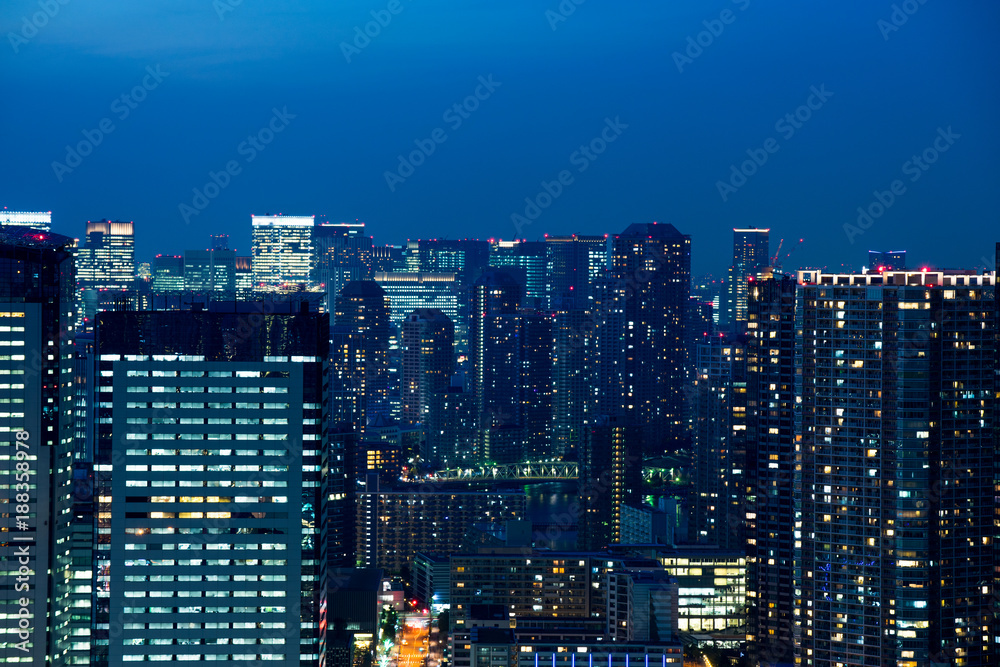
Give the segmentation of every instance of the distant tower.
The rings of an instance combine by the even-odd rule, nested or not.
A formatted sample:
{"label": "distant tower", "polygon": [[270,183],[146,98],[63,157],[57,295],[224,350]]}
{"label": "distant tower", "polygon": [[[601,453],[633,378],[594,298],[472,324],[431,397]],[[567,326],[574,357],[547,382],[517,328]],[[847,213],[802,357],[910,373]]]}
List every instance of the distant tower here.
{"label": "distant tower", "polygon": [[509,274],[498,271],[487,271],[477,280],[472,289],[472,305],[469,326],[469,352],[471,360],[471,371],[468,386],[476,401],[477,413],[481,413],[484,405],[484,393],[483,377],[487,370],[485,356],[488,352],[489,343],[487,339],[496,316],[514,314],[518,311],[523,297],[523,288]]}
{"label": "distant tower", "polygon": [[417,309],[411,313],[402,325],[402,410],[403,418],[411,424],[424,422],[432,394],[447,390],[454,370],[454,325],[442,311],[435,309]]}
{"label": "distant tower", "polygon": [[133,222],[128,222],[103,220],[98,222],[88,222],[85,244],[79,249],[77,263],[77,283],[80,290],[127,290],[133,287],[135,278],[134,239]]}
{"label": "distant tower", "polygon": [[732,326],[747,321],[747,292],[749,279],[754,278],[758,272],[769,265],[769,229],[734,229],[733,258],[725,287],[726,291],[724,322]]}
{"label": "distant tower", "polygon": [[332,310],[337,295],[349,281],[371,280],[373,272],[373,244],[371,236],[366,235],[364,222],[353,223],[319,223],[312,228],[314,257],[313,268],[313,285],[322,285],[327,295],[327,308]]}
{"label": "distant tower", "polygon": [[901,251],[868,251],[868,269],[873,272],[894,271],[899,271],[906,270],[906,250]]}
{"label": "distant tower", "polygon": [[267,291],[277,291],[291,285],[309,285],[311,278],[313,258],[312,230],[314,225],[314,216],[297,216],[266,215],[252,217],[252,270],[255,289]]}
{"label": "distant tower", "polygon": [[642,478],[641,429],[614,417],[599,416],[589,428],[580,452],[579,494],[581,510],[578,531],[578,548],[585,551],[595,551],[620,541],[621,509],[623,504],[635,502],[641,488]]}

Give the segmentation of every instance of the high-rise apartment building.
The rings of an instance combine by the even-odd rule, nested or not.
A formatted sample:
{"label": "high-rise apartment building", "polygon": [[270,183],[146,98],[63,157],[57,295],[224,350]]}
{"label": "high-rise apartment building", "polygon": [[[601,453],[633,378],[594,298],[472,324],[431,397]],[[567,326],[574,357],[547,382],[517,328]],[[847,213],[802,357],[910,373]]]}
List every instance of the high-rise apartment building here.
{"label": "high-rise apartment building", "polygon": [[642,484],[641,429],[615,417],[599,416],[589,428],[580,452],[579,500],[580,514],[578,521],[578,547],[582,550],[601,550],[611,544],[620,542],[622,506],[637,503]]}
{"label": "high-rise apartment building", "polygon": [[1,653],[4,662],[27,664],[66,664],[80,655],[79,643],[87,643],[86,635],[73,637],[73,616],[87,611],[73,607],[73,594],[88,587],[84,581],[74,579],[70,537],[73,501],[74,394],[72,387],[74,365],[73,340],[75,288],[74,239],[22,226],[0,228],[0,430],[4,435],[0,450],[7,463],[0,472],[5,510],[0,521],[4,537],[0,545],[0,562],[8,578],[0,599],[0,630],[3,634]]}
{"label": "high-rise apartment building", "polygon": [[359,432],[363,432],[369,420],[379,414],[387,417],[390,413],[388,393],[389,383],[389,349],[391,329],[388,298],[383,290],[375,281],[352,281],[346,284],[336,299],[335,336],[334,392],[353,403],[353,417],[342,413],[337,419],[352,421]]}
{"label": "high-rise apartment building", "polygon": [[0,227],[25,227],[36,230],[48,232],[51,226],[51,212],[32,212],[10,211],[5,208],[0,211]]}
{"label": "high-rise apartment building", "polygon": [[476,420],[473,395],[459,387],[452,386],[445,391],[431,394],[428,398],[428,406],[424,424],[425,446],[422,457],[433,464],[445,467],[479,464],[484,458],[478,444]]}
{"label": "high-rise apartment building", "polygon": [[454,369],[455,355],[454,346],[455,328],[452,322],[440,309],[417,309],[412,311],[402,326],[402,412],[404,420],[410,424],[422,423],[427,415],[432,394],[448,390]]}
{"label": "high-rise apartment building", "polygon": [[593,311],[574,309],[570,310],[558,310],[552,313],[553,340],[552,357],[552,371],[553,385],[552,398],[553,410],[552,455],[572,457],[578,450],[585,435],[588,420],[593,418],[596,406],[593,362],[596,358],[593,316]]}
{"label": "high-rise apartment building", "polygon": [[488,353],[490,331],[492,318],[502,315],[516,314],[520,307],[523,296],[523,288],[508,274],[497,271],[488,271],[478,279],[472,289],[472,299],[469,326],[469,354],[471,362],[471,371],[469,377],[468,388],[475,397],[477,416],[485,411],[486,406],[484,393],[487,389],[485,375],[488,369],[485,357]]}
{"label": "high-rise apartment building", "polygon": [[695,415],[693,433],[694,457],[694,494],[690,504],[689,537],[691,542],[710,544],[726,549],[743,548],[746,481],[744,473],[746,466],[747,391],[745,360],[745,341],[738,337],[707,336],[696,347],[696,383],[694,387],[692,411]]}
{"label": "high-rise apartment building", "polygon": [[77,262],[77,287],[82,290],[127,290],[132,288],[136,274],[134,256],[134,230],[132,222],[102,220],[97,222],[88,222],[84,244],[79,248]]}
{"label": "high-rise apartment building", "polygon": [[764,666],[791,664],[799,628],[797,581],[801,576],[795,559],[804,539],[802,529],[799,433],[797,397],[801,396],[800,351],[801,327],[797,318],[797,282],[790,275],[753,283],[749,296],[746,359],[747,369],[746,491],[745,524],[747,567],[747,600],[748,612],[747,645],[750,658]]}
{"label": "high-rise apartment building", "polygon": [[885,664],[916,666],[942,664],[981,667],[998,664],[995,482],[997,469],[995,395],[996,312],[995,275],[939,271],[867,273],[858,275],[800,271],[802,320],[802,444],[801,635],[799,656],[803,665],[822,666]]}
{"label": "high-rise apartment building", "polygon": [[299,285],[309,285],[312,278],[312,270],[314,259],[313,232],[315,216],[252,215],[252,262],[253,284],[256,289],[267,291],[280,291]]}
{"label": "high-rise apartment building", "polygon": [[102,312],[97,333],[100,375],[96,459],[98,514],[94,577],[93,664],[121,664],[132,661],[204,660],[318,666],[322,649],[321,524],[328,418],[325,403],[329,316],[313,313],[263,314],[246,304],[216,304],[230,312]]}
{"label": "high-rise apartment building", "polygon": [[609,386],[602,387],[610,406],[600,408],[603,414],[623,416],[643,429],[645,454],[659,454],[682,446],[688,438],[684,415],[684,388],[689,379],[686,321],[689,315],[691,239],[669,224],[632,224],[613,239],[610,276],[617,295],[616,302],[598,306],[605,323],[602,355],[606,355]]}
{"label": "high-rise apartment building", "polygon": [[747,299],[749,279],[754,278],[758,272],[769,265],[769,229],[759,229],[755,228],[743,229],[733,229],[734,238],[733,247],[733,262],[729,269],[726,285],[724,323],[734,327],[747,320]]}
{"label": "high-rise apartment building", "polygon": [[358,493],[357,512],[357,543],[358,565],[362,567],[379,567],[394,573],[402,572],[410,567],[418,552],[453,553],[458,551],[468,530],[476,523],[489,523],[501,525],[508,520],[524,517],[526,499],[523,490],[473,491],[397,491],[369,488]]}
{"label": "high-rise apartment building", "polygon": [[348,281],[371,280],[373,269],[373,242],[371,236],[366,235],[364,222],[344,223],[335,223],[321,222],[312,228],[314,257],[313,265],[313,285],[321,286],[327,295],[326,308],[332,313],[336,298]]}

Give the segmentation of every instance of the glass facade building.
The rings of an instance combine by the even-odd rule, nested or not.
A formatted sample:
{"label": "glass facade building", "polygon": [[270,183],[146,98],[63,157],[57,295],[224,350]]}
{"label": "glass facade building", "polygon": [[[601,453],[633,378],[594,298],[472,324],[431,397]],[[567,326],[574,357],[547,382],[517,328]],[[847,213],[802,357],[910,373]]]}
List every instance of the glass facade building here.
{"label": "glass facade building", "polygon": [[313,236],[314,216],[252,215],[252,278],[255,289],[266,291],[281,291],[297,285],[307,285],[311,283],[314,258]]}

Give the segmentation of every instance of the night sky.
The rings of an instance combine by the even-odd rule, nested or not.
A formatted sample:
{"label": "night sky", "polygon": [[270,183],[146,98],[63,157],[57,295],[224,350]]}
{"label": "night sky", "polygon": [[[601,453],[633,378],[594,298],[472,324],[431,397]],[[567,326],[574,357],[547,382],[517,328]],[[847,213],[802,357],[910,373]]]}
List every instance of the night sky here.
{"label": "night sky", "polygon": [[[806,238],[785,268],[864,263],[866,249],[909,249],[912,262],[949,267],[980,266],[997,239],[1000,130],[997,122],[1000,4],[987,0],[884,1],[642,0],[405,0],[5,0],[0,7],[3,155],[0,161],[0,207],[53,211],[54,230],[80,237],[86,221],[105,217],[136,221],[138,259],[206,246],[209,233],[230,233],[234,247],[248,253],[251,213],[313,214],[366,222],[377,244],[402,243],[408,238],[514,237],[512,218],[565,170],[562,192],[516,236],[617,232],[634,222],[667,221],[693,236],[694,273],[720,272],[728,265],[733,226],[770,226],[773,240]],[[438,130],[434,151],[400,183],[384,175]],[[867,228],[843,229],[897,180],[897,196]],[[732,165],[767,157],[739,187],[720,194],[719,181],[730,183]],[[213,198],[199,201],[194,193],[230,164],[234,173]],[[77,162],[65,147],[87,142],[84,131],[101,142]],[[574,152],[603,134],[614,139],[600,155]],[[386,23],[368,43],[355,37],[374,16]],[[470,113],[447,111],[478,91]],[[905,164],[929,148],[934,164]],[[798,109],[805,122],[782,120]],[[201,211],[185,220],[182,204]]]}

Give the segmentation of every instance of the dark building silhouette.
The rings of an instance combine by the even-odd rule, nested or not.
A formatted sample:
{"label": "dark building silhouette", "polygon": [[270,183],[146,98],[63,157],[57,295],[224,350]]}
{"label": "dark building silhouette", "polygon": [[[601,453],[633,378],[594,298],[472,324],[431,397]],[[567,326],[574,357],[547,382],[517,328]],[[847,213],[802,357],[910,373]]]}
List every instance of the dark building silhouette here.
{"label": "dark building silhouette", "polygon": [[579,491],[580,513],[578,523],[578,548],[587,551],[600,550],[611,544],[619,542],[621,534],[621,507],[626,504],[636,505],[641,492],[642,474],[641,429],[618,418],[599,416],[589,428],[580,452],[579,469]]}
{"label": "dark building silhouette", "polygon": [[332,223],[324,222],[315,225],[312,229],[312,244],[314,256],[312,271],[312,283],[317,286],[322,285],[327,295],[326,306],[329,312],[334,309],[337,297],[346,284],[352,281],[362,281],[371,280],[373,273],[373,242],[371,236],[365,235],[365,223]]}
{"label": "dark building silhouette", "polygon": [[588,309],[591,304],[591,283],[604,275],[607,269],[609,240],[607,235],[590,236],[573,234],[569,236],[545,236],[545,243],[548,266],[546,293],[548,310]]}
{"label": "dark building silhouette", "polygon": [[752,659],[767,665],[792,663],[796,636],[795,558],[796,538],[795,522],[801,520],[800,481],[796,475],[796,396],[800,395],[796,373],[796,340],[801,331],[796,325],[796,280],[785,276],[754,283],[749,293],[746,360],[747,370],[746,503],[745,524],[747,551],[748,652]]}
{"label": "dark building silhouette", "polygon": [[869,271],[876,272],[906,270],[906,250],[901,251],[868,251],[868,263]]}
{"label": "dark building silhouette", "polygon": [[695,415],[693,434],[694,456],[694,494],[690,504],[689,537],[691,542],[713,544],[724,549],[738,549],[744,546],[746,443],[747,413],[747,390],[745,356],[746,341],[741,337],[707,336],[696,348],[696,377],[693,411]]}
{"label": "dark building silhouette", "polygon": [[455,327],[451,320],[439,309],[416,309],[408,316],[402,325],[402,415],[404,420],[410,424],[422,423],[427,413],[431,395],[447,389],[454,370],[455,353],[454,349]]}
{"label": "dark building silhouette", "polygon": [[354,405],[354,415],[348,416],[341,412],[337,419],[347,419],[355,423],[358,431],[363,433],[368,422],[378,414],[389,415],[389,350],[391,331],[389,302],[383,289],[373,280],[349,281],[341,291],[336,301],[334,340],[337,358],[334,369],[333,391]]}
{"label": "dark building silhouette", "polygon": [[613,240],[610,275],[617,302],[599,306],[606,321],[604,332],[608,340],[601,346],[601,354],[618,355],[613,363],[606,364],[611,385],[603,388],[613,411],[601,411],[611,415],[618,415],[643,428],[644,452],[655,456],[687,443],[688,437],[684,416],[684,388],[689,380],[687,322],[689,315],[691,239],[669,224],[632,224]]}

